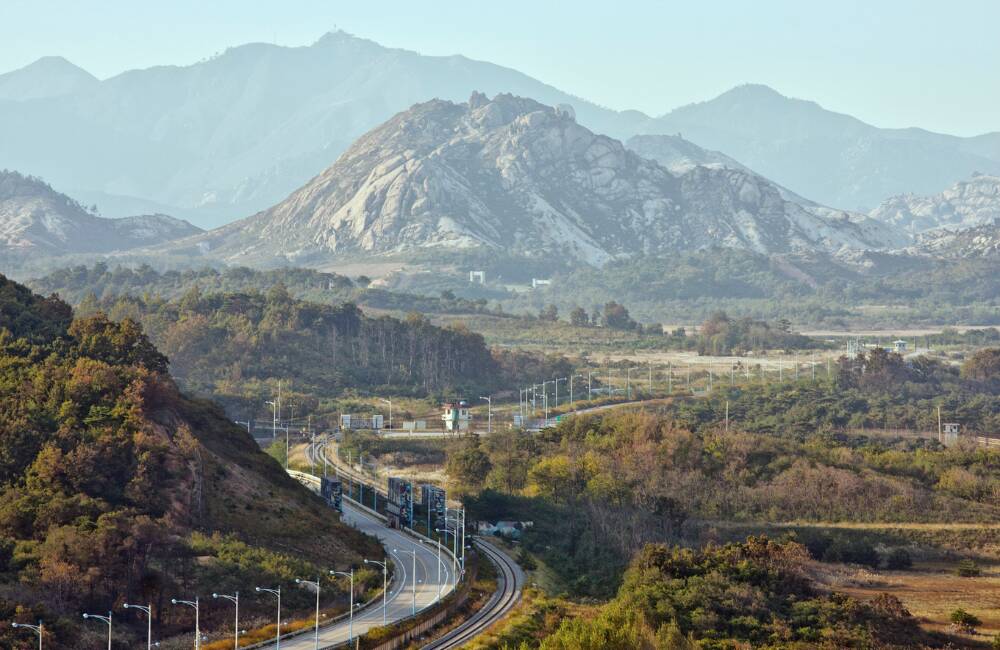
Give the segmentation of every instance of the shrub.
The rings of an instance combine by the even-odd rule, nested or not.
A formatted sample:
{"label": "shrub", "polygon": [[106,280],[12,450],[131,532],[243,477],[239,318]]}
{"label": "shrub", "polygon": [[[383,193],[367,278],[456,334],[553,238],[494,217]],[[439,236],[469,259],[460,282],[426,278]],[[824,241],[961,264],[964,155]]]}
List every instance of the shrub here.
{"label": "shrub", "polygon": [[537,564],[532,556],[522,547],[519,550],[516,559],[523,569],[529,571],[537,569]]}
{"label": "shrub", "polygon": [[972,559],[963,559],[958,564],[956,571],[957,575],[961,577],[977,577],[981,575],[981,571],[977,564]]}
{"label": "shrub", "polygon": [[841,562],[859,564],[875,568],[880,564],[880,556],[872,544],[865,540],[840,537],[834,540],[825,551],[822,558],[826,562]]}
{"label": "shrub", "polygon": [[903,570],[911,568],[913,563],[910,553],[905,548],[895,548],[886,556],[886,568],[890,570]]}
{"label": "shrub", "polygon": [[952,623],[967,628],[974,628],[977,626],[981,625],[981,620],[973,614],[968,612],[960,608],[951,612],[949,617]]}

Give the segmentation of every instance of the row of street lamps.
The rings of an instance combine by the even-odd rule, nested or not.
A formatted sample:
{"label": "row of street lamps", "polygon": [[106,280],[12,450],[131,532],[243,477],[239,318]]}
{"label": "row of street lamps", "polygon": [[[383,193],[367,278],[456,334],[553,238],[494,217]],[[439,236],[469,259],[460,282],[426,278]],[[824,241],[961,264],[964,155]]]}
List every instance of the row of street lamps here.
{"label": "row of street lamps", "polygon": [[[199,649],[204,638],[200,631],[200,600],[197,596],[194,600],[171,599],[171,604],[191,607],[195,613],[195,650]],[[353,628],[355,577],[353,567],[349,572],[330,570],[330,576],[342,576],[350,579],[349,626],[349,642],[354,640]],[[239,629],[239,609],[240,595],[238,591],[231,595],[212,593],[212,598],[230,600],[235,606],[234,639],[234,649],[239,649],[239,635],[246,632]],[[277,621],[275,641],[276,650],[280,650],[281,630],[281,586],[274,588],[255,587],[255,592],[272,594],[277,597]],[[140,605],[125,603],[123,608],[139,610],[147,615],[147,650],[160,646],[160,642],[152,642],[152,605]],[[294,583],[312,586],[316,591],[315,630],[315,649],[319,649],[320,595],[320,580],[313,581],[296,579]],[[113,613],[109,611],[106,616],[88,613],[83,613],[83,619],[100,621],[108,625],[108,650],[112,649],[112,633]],[[16,622],[11,625],[15,628],[23,628],[32,630],[38,635],[38,649],[43,649],[44,626],[40,619],[37,625]],[[383,566],[384,588],[386,584],[387,567],[386,563],[365,559],[365,564],[373,563]],[[383,624],[385,624],[385,595],[384,591],[383,598]]]}

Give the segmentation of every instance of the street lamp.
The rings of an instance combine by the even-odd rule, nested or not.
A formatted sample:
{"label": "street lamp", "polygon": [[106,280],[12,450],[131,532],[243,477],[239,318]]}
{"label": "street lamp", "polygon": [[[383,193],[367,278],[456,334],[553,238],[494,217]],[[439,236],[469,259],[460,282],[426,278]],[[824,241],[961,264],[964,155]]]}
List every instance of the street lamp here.
{"label": "street lamp", "polygon": [[38,646],[39,650],[42,650],[43,630],[43,625],[41,620],[39,620],[37,625],[26,624],[14,622],[12,624],[12,628],[25,628],[34,631],[38,636]]}
{"label": "street lamp", "polygon": [[234,595],[230,595],[214,593],[211,595],[215,599],[221,598],[233,602],[235,605],[234,639],[234,648],[238,650],[239,646],[239,593],[237,590]]}
{"label": "street lamp", "polygon": [[375,564],[381,566],[383,569],[383,626],[386,626],[386,615],[387,593],[387,569],[388,557],[385,562],[382,562],[374,560],[364,559],[364,564]]}
{"label": "street lamp", "polygon": [[[383,398],[379,398],[383,403],[387,403],[389,406],[389,429],[392,430],[392,402],[391,398],[387,399]],[[404,428],[405,430],[405,425]]]}
{"label": "street lamp", "polygon": [[[453,580],[456,590],[457,588],[457,578],[458,570],[456,560],[457,546],[453,554],[452,570],[453,576]],[[449,529],[447,527],[448,518],[446,515],[446,527],[442,529],[436,528],[435,531],[439,533],[444,533],[445,537],[445,544],[447,547],[447,538],[448,534],[452,534],[454,539],[457,539],[457,534]]]}
{"label": "street lamp", "polygon": [[332,570],[329,571],[329,574],[334,576],[338,575],[348,577],[350,580],[350,598],[349,602],[350,606],[349,619],[349,643],[353,642],[353,619],[354,603],[353,599],[354,593],[354,571],[352,567],[349,573]]}
{"label": "street lamp", "polygon": [[[438,594],[435,602],[440,599],[441,593],[443,586],[441,582],[441,569],[443,565],[441,557],[441,544],[440,539],[438,536],[435,540],[437,547],[437,574]],[[423,539],[419,539],[420,542],[424,544],[429,543],[428,540]]]}
{"label": "street lamp", "polygon": [[488,434],[491,433],[492,413],[492,396],[481,396],[480,399],[488,402]]}
{"label": "street lamp", "polygon": [[393,553],[409,553],[413,555],[412,574],[412,595],[411,616],[416,614],[416,558],[417,554],[416,550],[401,550],[393,549]]}
{"label": "street lamp", "polygon": [[136,609],[147,614],[147,650],[151,650],[152,646],[151,633],[151,604],[146,606],[124,603],[124,609]]}
{"label": "street lamp", "polygon": [[272,406],[272,440],[276,438],[277,422],[277,401],[266,401],[265,404]]}
{"label": "street lamp", "polygon": [[197,596],[194,601],[174,599],[171,599],[171,603],[175,605],[185,605],[194,609],[196,618],[195,641],[195,650],[197,650],[201,647],[200,618],[200,601]]}
{"label": "street lamp", "polygon": [[280,650],[281,626],[281,588],[280,585],[275,589],[263,588],[259,587],[255,587],[256,592],[261,593],[269,593],[277,596],[277,614],[276,637],[276,650]]}
{"label": "street lamp", "polygon": [[109,611],[108,615],[104,616],[85,613],[81,616],[85,619],[95,619],[104,622],[108,625],[108,650],[111,650],[112,646],[112,612]]}
{"label": "street lamp", "polygon": [[314,650],[319,650],[319,619],[320,597],[320,592],[321,588],[319,576],[316,581],[311,581],[298,579],[294,580],[296,584],[303,584],[315,587],[316,591],[315,622],[315,639]]}

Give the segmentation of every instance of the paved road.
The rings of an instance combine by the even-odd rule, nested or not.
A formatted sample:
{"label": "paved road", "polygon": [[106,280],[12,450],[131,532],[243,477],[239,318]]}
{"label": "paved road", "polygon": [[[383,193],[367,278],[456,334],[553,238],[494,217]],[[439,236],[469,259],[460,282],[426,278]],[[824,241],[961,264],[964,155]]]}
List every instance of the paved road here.
{"label": "paved road", "polygon": [[[416,551],[416,611],[431,605],[453,589],[455,573],[447,555],[442,554],[439,564],[436,546],[422,544],[407,534],[387,528],[382,521],[353,505],[345,499],[343,520],[361,530],[376,536],[381,540],[396,567],[396,577],[390,587],[385,610],[388,623],[410,616],[413,606],[413,578],[414,558],[411,551]],[[359,636],[372,627],[382,626],[383,620],[383,610],[381,599],[363,611],[355,613],[353,628],[354,635]],[[320,647],[325,648],[348,641],[349,625],[346,620],[337,624],[320,628]],[[280,641],[281,649],[286,650],[313,650],[315,641],[313,633],[309,633]],[[273,643],[262,647],[266,650],[276,650]]]}

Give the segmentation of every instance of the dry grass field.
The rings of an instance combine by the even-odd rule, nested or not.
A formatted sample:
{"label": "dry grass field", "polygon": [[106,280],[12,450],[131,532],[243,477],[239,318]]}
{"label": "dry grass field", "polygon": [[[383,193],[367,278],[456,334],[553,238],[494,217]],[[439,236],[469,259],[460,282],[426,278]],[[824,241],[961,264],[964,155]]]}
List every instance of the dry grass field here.
{"label": "dry grass field", "polygon": [[949,631],[949,614],[959,607],[977,616],[983,622],[974,635],[964,635],[972,647],[983,644],[987,647],[994,637],[1000,633],[1000,563],[981,565],[982,575],[974,578],[960,577],[956,574],[954,563],[934,562],[922,563],[918,561],[910,571],[873,571],[848,566],[816,563],[816,574],[822,584],[833,590],[846,593],[862,599],[870,599],[881,593],[888,593],[899,598],[924,627],[930,630]]}

